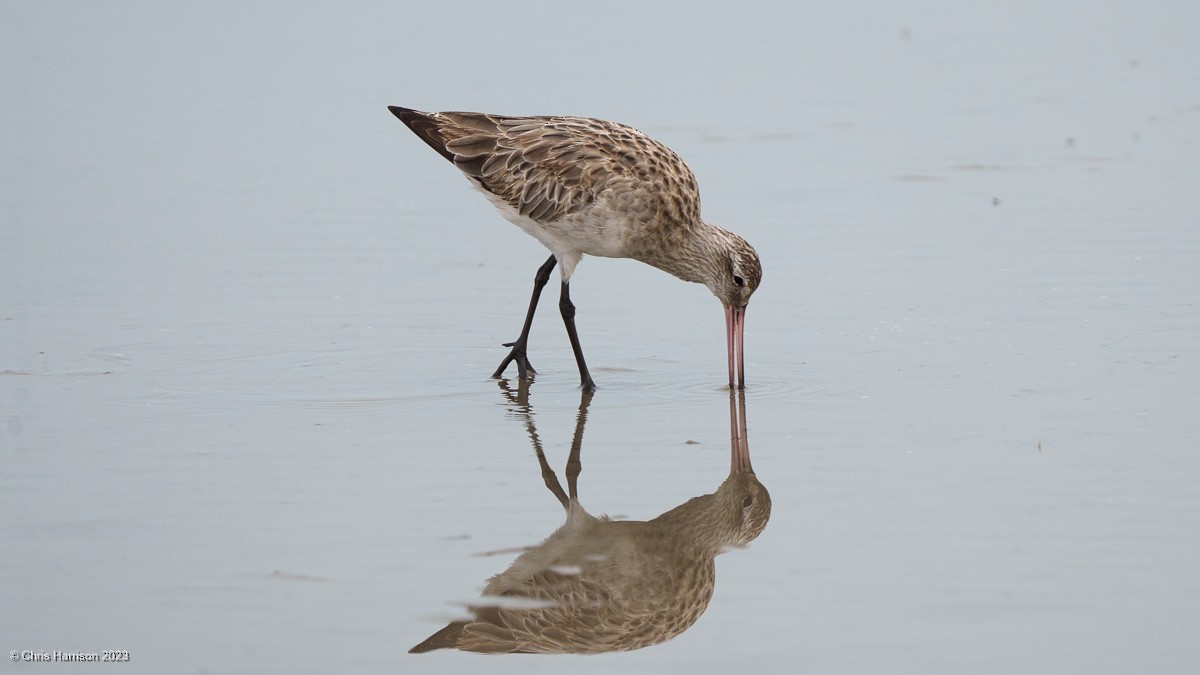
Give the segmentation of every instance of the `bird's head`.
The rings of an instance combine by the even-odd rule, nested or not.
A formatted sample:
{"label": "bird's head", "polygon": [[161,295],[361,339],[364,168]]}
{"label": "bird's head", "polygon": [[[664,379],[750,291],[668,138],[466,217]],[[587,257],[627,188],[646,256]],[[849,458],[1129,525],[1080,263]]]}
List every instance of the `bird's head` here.
{"label": "bird's head", "polygon": [[735,234],[729,233],[728,242],[721,254],[714,273],[707,280],[707,286],[726,308],[744,308],[761,281],[762,269],[757,253],[749,243]]}
{"label": "bird's head", "polygon": [[768,491],[758,480],[752,471],[744,471],[731,474],[718,490],[717,495],[724,503],[725,515],[730,518],[727,546],[744,547],[759,536],[767,525],[771,512],[771,499]]}
{"label": "bird's head", "polygon": [[751,296],[757,288],[761,280],[762,270],[758,255],[750,244],[736,234],[715,228],[721,235],[722,244],[714,254],[713,264],[705,280],[706,284],[722,303],[725,309],[727,337],[727,350],[730,388],[745,388],[743,339],[745,310]]}

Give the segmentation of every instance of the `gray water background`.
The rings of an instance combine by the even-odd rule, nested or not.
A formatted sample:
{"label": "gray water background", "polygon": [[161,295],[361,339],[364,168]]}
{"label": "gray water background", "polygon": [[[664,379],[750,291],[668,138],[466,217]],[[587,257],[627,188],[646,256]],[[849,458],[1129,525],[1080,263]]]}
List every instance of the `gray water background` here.
{"label": "gray water background", "polygon": [[[3,3],[0,13],[0,521],[0,647],[20,652],[128,650],[122,672],[582,672],[1067,673],[1190,672],[1200,660],[1200,423],[1200,77],[1196,3],[737,3],[512,3],[198,3]],[[760,250],[766,274],[747,314],[748,410],[753,465],[775,501],[771,525],[751,547],[718,557],[716,595],[696,627],[669,643],[638,652],[583,659],[404,654],[448,618],[512,557],[480,553],[536,543],[561,523],[561,509],[542,485],[526,432],[488,376],[516,333],[542,248],[509,224],[385,110],[386,104],[524,114],[575,113],[626,122],[662,140],[686,158],[701,182],[706,218],[742,234]],[[584,440],[581,496],[589,511],[643,520],[717,486],[728,468],[723,322],[709,292],[628,260],[584,259],[571,286],[584,346],[599,385]],[[574,365],[551,301],[534,328],[532,407],[553,466],[564,463],[578,402]],[[11,672],[76,672],[92,666],[0,662]]]}

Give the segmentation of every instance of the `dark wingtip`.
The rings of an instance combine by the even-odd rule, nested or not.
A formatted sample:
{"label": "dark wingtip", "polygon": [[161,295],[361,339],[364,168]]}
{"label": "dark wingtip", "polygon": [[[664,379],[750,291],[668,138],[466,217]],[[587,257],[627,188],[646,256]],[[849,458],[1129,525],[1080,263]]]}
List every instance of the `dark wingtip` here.
{"label": "dark wingtip", "polygon": [[418,645],[411,648],[411,649],[407,652],[411,654],[424,653],[438,649],[439,647],[428,645],[424,643]]}
{"label": "dark wingtip", "polygon": [[419,644],[410,649],[408,653],[423,653],[439,649],[452,648],[456,647],[466,625],[468,621],[454,621],[438,631]]}
{"label": "dark wingtip", "polygon": [[416,119],[423,115],[418,111],[398,106],[389,105],[388,110],[399,119],[410,125],[412,120]]}
{"label": "dark wingtip", "polygon": [[446,138],[442,135],[435,117],[431,114],[398,106],[388,106],[389,111],[409,127],[411,131],[432,148],[451,162],[455,162],[455,156],[446,149]]}
{"label": "dark wingtip", "polygon": [[421,643],[411,648],[408,653],[412,654],[423,653],[449,647],[454,645],[448,644],[441,644],[434,639],[438,637],[437,633]]}

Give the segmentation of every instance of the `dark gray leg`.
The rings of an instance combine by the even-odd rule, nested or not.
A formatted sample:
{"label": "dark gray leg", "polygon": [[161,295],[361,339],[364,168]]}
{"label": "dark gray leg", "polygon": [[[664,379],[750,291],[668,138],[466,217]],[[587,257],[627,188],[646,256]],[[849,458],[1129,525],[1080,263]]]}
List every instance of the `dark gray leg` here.
{"label": "dark gray leg", "polygon": [[516,361],[519,379],[524,380],[537,372],[528,361],[526,353],[528,337],[541,292],[546,284],[557,261],[555,256],[551,255],[544,264],[540,267],[535,275],[533,291],[521,333],[517,340],[503,345],[512,348],[510,352],[503,360],[492,376],[497,379],[501,378],[503,372],[511,362]]}
{"label": "dark gray leg", "polygon": [[564,281],[561,286],[559,306],[579,370],[582,388],[586,390],[595,390],[595,385],[586,365],[580,344],[574,320],[575,314],[575,307],[569,298],[569,283]]}

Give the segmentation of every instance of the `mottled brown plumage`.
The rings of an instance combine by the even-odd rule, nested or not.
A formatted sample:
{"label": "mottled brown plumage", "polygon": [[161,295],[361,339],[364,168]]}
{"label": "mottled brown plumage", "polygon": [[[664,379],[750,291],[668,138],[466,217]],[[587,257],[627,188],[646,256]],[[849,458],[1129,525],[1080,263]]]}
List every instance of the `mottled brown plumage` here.
{"label": "mottled brown plumage", "polygon": [[486,653],[595,653],[637,649],[669,640],[693,625],[707,607],[715,585],[715,556],[731,547],[742,547],[757,537],[770,519],[770,497],[751,469],[745,431],[745,408],[740,392],[731,394],[731,473],[714,493],[694,498],[649,521],[618,521],[590,516],[579,503],[576,488],[580,466],[579,455],[590,392],[584,391],[567,469],[569,496],[565,494],[547,463],[529,411],[527,383],[523,382],[515,398],[508,393],[530,434],[546,484],[567,510],[567,522],[538,546],[526,550],[504,571],[485,585],[483,602],[469,606],[470,618],[452,622],[410,650],[415,653],[447,648]]}
{"label": "mottled brown plumage", "polygon": [[525,354],[528,331],[540,292],[556,262],[561,266],[562,290],[560,305],[585,388],[593,386],[578,343],[568,289],[569,280],[582,256],[627,257],[647,263],[686,281],[704,283],[726,307],[730,362],[730,385],[745,386],[741,342],[741,318],[750,297],[761,281],[761,266],[755,250],[742,238],[701,219],[697,180],[681,158],[661,143],[630,127],[592,118],[560,116],[519,117],[463,112],[428,113],[392,106],[390,110],[435,151],[455,164],[506,218],[540,241],[554,253],[535,277],[535,287],[523,332],[494,376],[499,377],[509,362],[516,360],[521,379],[534,372]]}

